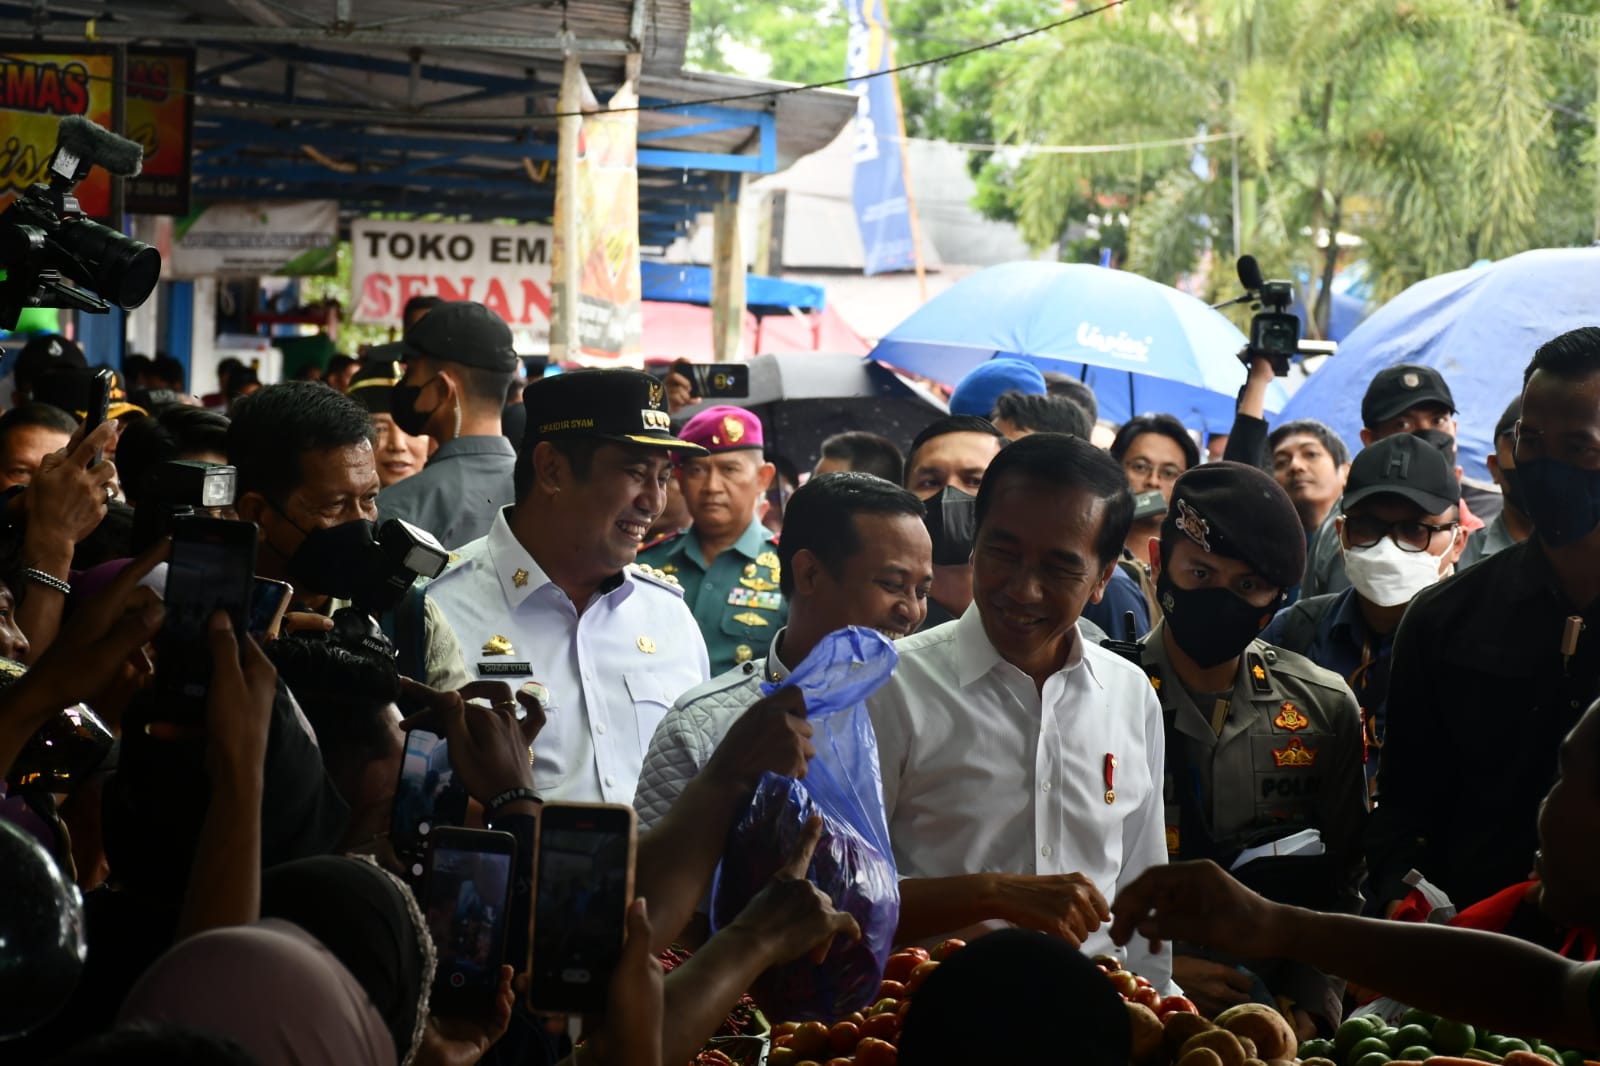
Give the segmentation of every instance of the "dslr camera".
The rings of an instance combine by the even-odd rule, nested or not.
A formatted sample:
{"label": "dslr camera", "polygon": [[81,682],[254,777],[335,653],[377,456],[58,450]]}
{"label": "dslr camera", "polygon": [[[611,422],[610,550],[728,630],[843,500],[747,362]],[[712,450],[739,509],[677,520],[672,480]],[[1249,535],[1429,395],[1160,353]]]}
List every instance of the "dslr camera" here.
{"label": "dslr camera", "polygon": [[233,466],[190,460],[172,460],[152,465],[142,477],[139,485],[133,524],[132,543],[135,554],[140,552],[171,531],[173,521],[180,518],[201,516],[219,509],[231,507],[235,501],[237,472]]}
{"label": "dslr camera", "polygon": [[363,543],[341,562],[352,577],[351,606],[333,612],[334,627],[328,639],[350,651],[366,655],[380,655],[393,659],[397,650],[375,618],[395,609],[418,578],[436,578],[449,561],[449,554],[430,533],[395,517],[377,526],[370,543]]}
{"label": "dslr camera", "polygon": [[0,328],[15,329],[21,310],[30,307],[66,308],[91,313],[107,313],[110,308],[103,295],[127,311],[145,303],[159,280],[161,255],[153,248],[85,216],[72,192],[96,164],[119,176],[137,176],[143,153],[138,144],[108,132],[80,116],[67,116],[59,126],[57,146],[51,158],[49,184],[35,184],[16,197],[0,218],[0,265],[7,275],[0,282]]}

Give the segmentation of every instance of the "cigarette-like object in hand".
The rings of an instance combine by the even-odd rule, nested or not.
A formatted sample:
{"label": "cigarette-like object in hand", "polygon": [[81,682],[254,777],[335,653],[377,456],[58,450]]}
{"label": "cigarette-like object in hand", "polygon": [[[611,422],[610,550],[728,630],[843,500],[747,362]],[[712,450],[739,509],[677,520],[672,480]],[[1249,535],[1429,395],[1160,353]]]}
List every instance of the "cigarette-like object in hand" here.
{"label": "cigarette-like object in hand", "polygon": [[1573,615],[1566,618],[1561,645],[1561,652],[1564,658],[1569,658],[1576,653],[1579,637],[1584,627],[1583,619],[1579,616]]}

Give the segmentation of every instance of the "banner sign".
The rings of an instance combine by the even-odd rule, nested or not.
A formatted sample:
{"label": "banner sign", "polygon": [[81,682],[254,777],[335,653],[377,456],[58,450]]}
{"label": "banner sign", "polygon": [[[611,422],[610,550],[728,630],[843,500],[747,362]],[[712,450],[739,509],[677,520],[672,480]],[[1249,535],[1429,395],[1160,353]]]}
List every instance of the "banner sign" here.
{"label": "banner sign", "polygon": [[864,273],[868,275],[914,268],[916,256],[901,148],[904,133],[894,75],[865,76],[892,68],[893,64],[885,0],[845,0],[849,24],[846,75],[859,100],[855,117],[853,199],[864,252]]}
{"label": "banner sign", "polygon": [[[613,95],[606,110],[600,110],[575,55],[566,58],[560,111],[587,111],[581,119],[561,119],[577,123],[576,151],[558,158],[555,240],[557,264],[569,253],[577,258],[576,271],[556,270],[552,290],[553,320],[560,323],[568,305],[570,278],[577,277],[575,332],[558,327],[551,336],[550,356],[554,361],[584,356],[608,359],[637,356],[642,352],[642,288],[639,242],[637,151],[638,97],[627,82]],[[577,209],[572,226],[562,226],[567,212]],[[573,234],[572,247],[562,238]]]}
{"label": "banner sign", "polygon": [[472,300],[482,303],[501,316],[520,337],[537,345],[548,344],[550,328],[551,248],[553,237],[551,226],[484,223],[443,223],[365,219],[354,221],[351,228],[353,321],[399,327],[404,304],[416,295],[436,295],[448,301]]}
{"label": "banner sign", "polygon": [[[35,184],[48,182],[48,164],[56,146],[58,123],[69,114],[85,117],[110,130],[115,62],[111,51],[76,48],[70,52],[39,51],[39,45],[0,41],[0,207],[4,206],[18,193]],[[105,221],[110,216],[110,175],[98,166],[77,186],[76,195],[83,213]]]}
{"label": "banner sign", "polygon": [[172,255],[162,274],[169,279],[235,275],[249,276],[331,274],[336,270],[338,203],[332,199],[307,201],[224,203],[209,205],[175,223]]}
{"label": "banner sign", "polygon": [[192,146],[192,98],[194,51],[183,49],[150,49],[130,51],[126,111],[126,136],[142,145],[144,154],[140,176],[128,180],[125,199],[127,212],[181,216],[189,214]]}

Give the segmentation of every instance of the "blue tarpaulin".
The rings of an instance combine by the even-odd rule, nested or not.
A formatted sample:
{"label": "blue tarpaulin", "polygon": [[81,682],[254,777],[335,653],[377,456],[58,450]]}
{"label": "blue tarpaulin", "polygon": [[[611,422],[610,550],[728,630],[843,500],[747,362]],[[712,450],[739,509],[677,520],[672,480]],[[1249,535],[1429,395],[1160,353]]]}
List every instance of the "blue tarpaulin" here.
{"label": "blue tarpaulin", "polygon": [[[645,261],[641,263],[642,299],[653,301],[710,305],[712,290],[711,271],[709,267]],[[768,311],[786,311],[791,308],[820,311],[826,306],[824,288],[755,274],[747,274],[745,280],[747,308],[759,314]]]}

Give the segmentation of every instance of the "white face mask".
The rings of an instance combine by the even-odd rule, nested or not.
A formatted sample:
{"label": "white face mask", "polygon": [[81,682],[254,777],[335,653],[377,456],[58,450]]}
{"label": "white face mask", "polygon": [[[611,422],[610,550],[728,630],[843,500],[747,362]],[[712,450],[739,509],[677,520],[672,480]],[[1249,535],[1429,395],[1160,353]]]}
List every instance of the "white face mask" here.
{"label": "white face mask", "polygon": [[[1343,556],[1346,575],[1358,593],[1367,600],[1379,606],[1390,607],[1408,603],[1415,595],[1439,581],[1449,573],[1441,573],[1442,555],[1403,551],[1390,536],[1385,536],[1369,548],[1343,547]],[[1444,554],[1448,554],[1455,544],[1454,538]]]}

